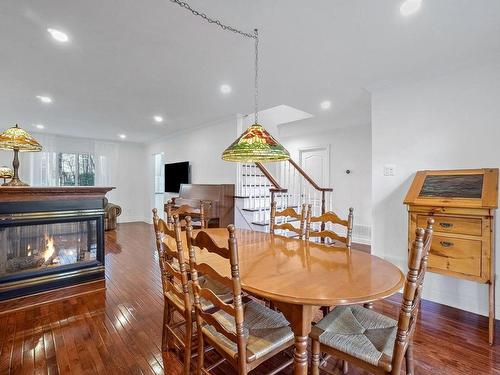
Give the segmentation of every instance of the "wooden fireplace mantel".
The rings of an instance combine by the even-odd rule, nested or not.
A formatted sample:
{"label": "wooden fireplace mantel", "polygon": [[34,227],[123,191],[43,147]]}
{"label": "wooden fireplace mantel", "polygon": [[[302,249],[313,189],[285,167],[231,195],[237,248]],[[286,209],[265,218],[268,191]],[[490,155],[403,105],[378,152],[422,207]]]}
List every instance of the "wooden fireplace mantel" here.
{"label": "wooden fireplace mantel", "polygon": [[104,198],[107,193],[116,187],[33,187],[29,186],[23,187],[0,186],[0,202],[14,202],[29,201],[52,200],[68,200],[95,199]]}

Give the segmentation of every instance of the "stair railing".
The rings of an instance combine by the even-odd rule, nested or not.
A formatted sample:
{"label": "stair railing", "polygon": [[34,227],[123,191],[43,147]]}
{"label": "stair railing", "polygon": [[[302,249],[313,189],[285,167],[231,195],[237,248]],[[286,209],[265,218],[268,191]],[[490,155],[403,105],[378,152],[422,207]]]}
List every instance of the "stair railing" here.
{"label": "stair railing", "polygon": [[[252,212],[253,218],[251,223],[265,227],[269,223],[270,215],[270,209],[272,202],[276,202],[278,210],[283,210],[289,206],[299,211],[302,204],[310,204],[312,208],[312,213],[315,217],[332,209],[332,188],[320,187],[293,159],[287,161],[270,163],[265,165],[258,162],[254,164],[241,164],[239,171],[240,181],[238,185],[238,194],[246,198],[243,211]],[[324,229],[324,224],[316,229]]]}
{"label": "stair railing", "polygon": [[316,182],[292,159],[287,160],[298,172],[316,191],[320,192],[321,196],[321,214],[324,214],[327,210],[326,194],[329,192],[333,192],[333,188],[326,188],[318,186]]}

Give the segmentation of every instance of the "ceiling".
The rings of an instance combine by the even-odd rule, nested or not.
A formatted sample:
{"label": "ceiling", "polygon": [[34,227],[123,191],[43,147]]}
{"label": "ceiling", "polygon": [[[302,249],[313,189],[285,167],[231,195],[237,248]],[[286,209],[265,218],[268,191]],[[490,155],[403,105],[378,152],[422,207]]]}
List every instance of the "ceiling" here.
{"label": "ceiling", "polygon": [[[253,42],[204,22],[168,0],[1,0],[0,9],[0,123],[5,128],[16,122],[29,129],[36,130],[32,124],[43,123],[47,133],[106,139],[118,139],[118,134],[127,134],[127,141],[148,142],[190,127],[195,127],[240,113],[250,113],[253,107]],[[192,6],[229,24],[248,31],[258,26],[261,37],[260,105],[263,109],[285,104],[307,112],[338,127],[369,122],[370,96],[366,89],[379,82],[394,81],[441,72],[487,61],[500,55],[500,0],[423,0],[422,10],[410,17],[402,17],[399,12],[400,0],[318,0],[314,1],[282,0],[189,0]],[[62,45],[53,40],[46,31],[49,26],[69,33],[70,42]],[[231,84],[233,91],[228,95],[221,94],[218,87],[223,83]],[[40,103],[35,95],[50,95],[54,101],[49,105]],[[332,100],[332,107],[324,112],[318,104],[325,99]],[[156,114],[163,115],[165,122],[157,125],[152,118]]]}

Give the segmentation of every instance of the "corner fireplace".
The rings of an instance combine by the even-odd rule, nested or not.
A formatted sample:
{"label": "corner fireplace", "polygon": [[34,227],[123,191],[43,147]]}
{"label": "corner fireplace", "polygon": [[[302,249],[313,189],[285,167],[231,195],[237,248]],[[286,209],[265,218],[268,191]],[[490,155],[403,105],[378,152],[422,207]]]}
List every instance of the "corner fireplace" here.
{"label": "corner fireplace", "polygon": [[[0,300],[8,299],[99,279],[104,279],[104,219],[103,200],[105,191],[100,198],[93,188],[45,188],[44,194],[50,190],[65,190],[49,195],[29,195],[24,197],[20,194],[26,189],[30,190],[43,188],[2,188],[0,192]],[[14,195],[5,195],[6,189],[12,194],[17,193],[13,201],[1,198],[14,198]]]}

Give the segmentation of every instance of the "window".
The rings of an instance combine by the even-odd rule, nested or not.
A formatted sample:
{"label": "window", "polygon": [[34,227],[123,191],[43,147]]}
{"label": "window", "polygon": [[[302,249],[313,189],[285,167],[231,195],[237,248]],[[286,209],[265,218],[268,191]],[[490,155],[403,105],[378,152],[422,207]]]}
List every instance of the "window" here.
{"label": "window", "polygon": [[95,182],[95,164],[93,155],[89,154],[59,153],[59,186],[94,186]]}

